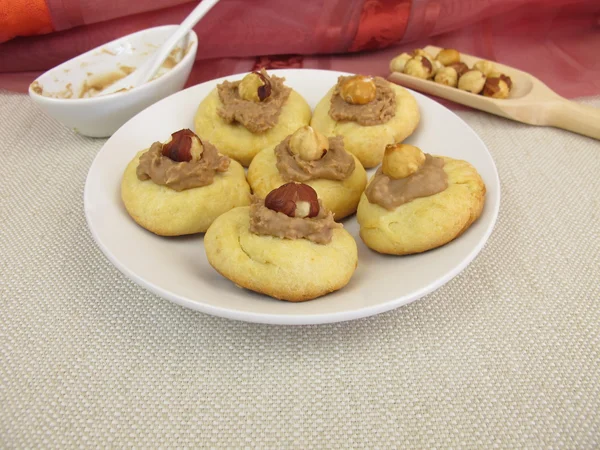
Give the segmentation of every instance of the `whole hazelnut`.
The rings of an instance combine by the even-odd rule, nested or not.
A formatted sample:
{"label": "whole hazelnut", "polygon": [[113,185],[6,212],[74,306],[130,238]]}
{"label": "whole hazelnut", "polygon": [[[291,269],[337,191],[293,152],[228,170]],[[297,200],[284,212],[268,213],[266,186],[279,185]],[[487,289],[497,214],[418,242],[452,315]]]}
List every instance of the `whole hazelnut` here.
{"label": "whole hazelnut", "polygon": [[457,62],[459,63],[454,63],[447,66],[452,68],[456,70],[458,78],[459,78],[470,69],[468,67],[464,62]]}
{"label": "whole hazelnut", "polygon": [[407,53],[402,53],[391,60],[390,65],[390,71],[393,72],[403,72],[404,68],[405,65],[408,60],[412,58],[412,55],[411,55]]}
{"label": "whole hazelnut", "polygon": [[436,59],[440,62],[445,66],[456,63],[460,63],[460,53],[454,49],[449,48],[447,49],[443,49],[437,54]]}
{"label": "whole hazelnut", "polygon": [[502,79],[508,86],[509,90],[513,89],[512,88],[512,82],[511,78],[506,75],[499,72],[492,72],[487,76],[489,77]]}
{"label": "whole hazelnut", "polygon": [[347,103],[361,105],[366,104],[374,100],[377,94],[377,89],[374,81],[372,77],[360,75],[356,75],[345,80],[340,87],[340,95]]}
{"label": "whole hazelnut", "polygon": [[479,70],[470,70],[460,77],[458,81],[458,88],[462,90],[470,92],[475,94],[479,94],[483,89],[486,79],[485,75]]}
{"label": "whole hazelnut", "polygon": [[295,132],[292,135],[289,142],[289,146],[292,153],[298,155],[302,159],[308,161],[321,159],[329,149],[329,139],[311,127],[312,126],[305,126],[300,128]]}
{"label": "whole hazelnut", "polygon": [[435,82],[441,84],[452,87],[456,87],[458,82],[458,75],[455,69],[451,67],[444,67],[437,72],[434,79]]}
{"label": "whole hazelnut", "polygon": [[425,58],[430,62],[433,67],[435,59],[431,54],[430,54],[426,51],[422,49],[415,49],[412,53],[413,57],[417,56],[421,56]]}
{"label": "whole hazelnut", "polygon": [[504,99],[508,97],[510,90],[508,84],[504,80],[499,77],[487,77],[483,90],[483,96],[490,97],[500,99]]}
{"label": "whole hazelnut", "polygon": [[317,216],[320,208],[317,193],[311,186],[301,183],[290,182],[279,187],[271,191],[266,197],[264,203],[266,207],[274,211],[283,213],[290,217],[305,218],[311,218]]}
{"label": "whole hazelnut", "polygon": [[407,177],[416,172],[425,163],[426,157],[424,153],[417,147],[405,144],[391,144],[386,147],[382,164],[382,172],[391,178],[398,179]]}
{"label": "whole hazelnut", "polygon": [[161,152],[163,156],[167,157],[176,162],[183,162],[196,161],[200,160],[203,150],[203,146],[201,141],[195,133],[188,129],[182,129],[172,134],[170,138],[163,144]]}
{"label": "whole hazelnut", "polygon": [[484,60],[479,60],[481,61],[477,61],[473,66],[473,69],[478,70],[483,73],[486,77],[492,72],[494,71],[494,66],[492,62]]}
{"label": "whole hazelnut", "polygon": [[404,73],[409,75],[424,79],[429,79],[433,74],[433,66],[431,62],[424,56],[418,55],[409,60],[406,64],[404,68]]}
{"label": "whole hazelnut", "polygon": [[238,92],[241,98],[248,101],[259,102],[263,101],[271,95],[271,83],[268,77],[259,72],[252,72],[243,78],[238,86]]}
{"label": "whole hazelnut", "polygon": [[433,75],[437,74],[440,70],[444,68],[444,65],[438,61],[434,59],[433,64]]}

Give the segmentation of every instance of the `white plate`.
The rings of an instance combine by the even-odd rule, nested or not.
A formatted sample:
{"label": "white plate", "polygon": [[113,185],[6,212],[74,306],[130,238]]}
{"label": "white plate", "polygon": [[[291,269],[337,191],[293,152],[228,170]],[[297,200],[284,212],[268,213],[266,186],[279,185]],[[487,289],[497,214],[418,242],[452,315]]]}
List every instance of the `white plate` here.
{"label": "white plate", "polygon": [[[453,278],[471,262],[482,248],[492,231],[499,210],[500,188],[496,167],[485,145],[471,128],[452,112],[423,95],[413,92],[420,108],[422,119],[417,131],[407,141],[422,148],[426,152],[467,160],[477,168],[487,186],[487,197],[482,215],[462,236],[445,246],[422,254],[402,257],[384,256],[371,251],[363,244],[358,235],[358,226],[354,216],[344,221],[344,225],[358,241],[359,265],[349,284],[339,291],[309,302],[293,303],[280,301],[235,287],[233,283],[219,275],[209,264],[205,255],[202,236],[171,238],[158,237],[138,226],[128,215],[120,199],[120,180],[125,167],[138,151],[182,128],[193,128],[193,118],[199,103],[222,79],[201,84],[175,94],[151,106],[130,120],[109,139],[95,158],[87,177],[84,196],[86,218],[93,237],[107,258],[127,277],[155,294],[181,305],[213,315],[245,321],[278,324],[312,324],[342,321],[365,317],[393,309],[413,301],[435,290]],[[329,71],[292,69],[273,72],[286,78],[287,84],[297,90],[313,108],[342,73]],[[238,79],[242,76],[231,76],[227,79]]]}

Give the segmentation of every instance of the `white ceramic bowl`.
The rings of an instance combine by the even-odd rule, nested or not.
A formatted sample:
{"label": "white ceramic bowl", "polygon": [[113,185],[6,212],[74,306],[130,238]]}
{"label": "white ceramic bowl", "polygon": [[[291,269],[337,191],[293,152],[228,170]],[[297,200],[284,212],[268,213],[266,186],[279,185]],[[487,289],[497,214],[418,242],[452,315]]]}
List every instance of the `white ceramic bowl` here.
{"label": "white ceramic bowl", "polygon": [[[48,71],[35,80],[29,88],[29,93],[34,102],[47,114],[82,135],[93,137],[106,137],[111,135],[129,119],[150,105],[182,89],[188,78],[195,59],[198,43],[197,36],[193,30],[179,43],[183,56],[175,66],[156,79],[130,90],[109,95],[86,98],[62,98],[48,97],[47,93],[73,92],[75,97],[78,97],[86,79],[120,71],[119,67],[139,67],[172,33],[179,25],[167,25],[143,30],[103,45],[70,60]],[[35,84],[43,86],[44,96],[38,93],[32,88]]]}

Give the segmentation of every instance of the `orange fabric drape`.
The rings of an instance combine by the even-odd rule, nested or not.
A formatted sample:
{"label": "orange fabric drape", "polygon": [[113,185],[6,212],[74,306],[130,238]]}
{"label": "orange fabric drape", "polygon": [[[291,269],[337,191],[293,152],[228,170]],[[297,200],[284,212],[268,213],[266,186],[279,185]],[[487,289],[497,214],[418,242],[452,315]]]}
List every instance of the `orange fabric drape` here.
{"label": "orange fabric drape", "polygon": [[49,33],[53,31],[53,27],[50,12],[45,0],[0,0],[0,43],[11,39],[18,36],[26,36]]}

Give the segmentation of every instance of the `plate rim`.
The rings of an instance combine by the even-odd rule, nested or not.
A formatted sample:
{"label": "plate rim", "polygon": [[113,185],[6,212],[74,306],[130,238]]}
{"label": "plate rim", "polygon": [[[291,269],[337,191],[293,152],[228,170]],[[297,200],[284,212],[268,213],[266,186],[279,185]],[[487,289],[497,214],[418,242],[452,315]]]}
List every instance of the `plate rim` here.
{"label": "plate rim", "polygon": [[[116,259],[99,237],[91,222],[90,213],[90,177],[104,149],[113,138],[118,133],[139,115],[165,101],[171,97],[209,83],[214,83],[234,77],[242,76],[250,72],[243,72],[205,81],[172,94],[149,106],[122,125],[103,145],[94,158],[87,172],[83,195],[86,224],[95,243],[110,263],[126,277],[141,287],[164,299],[168,300],[180,306],[214,316],[243,322],[276,325],[314,325],[343,322],[365,318],[393,310],[416,301],[433,292],[453,279],[472,263],[487,243],[497,223],[501,200],[501,186],[498,171],[493,156],[487,146],[473,128],[453,111],[431,98],[405,87],[413,96],[420,97],[433,102],[451,114],[470,130],[486,151],[492,165],[496,196],[495,208],[491,212],[491,221],[480,240],[462,261],[445,274],[410,295],[380,304],[344,311],[324,313],[284,315],[233,310],[203,303],[176,295],[143,278]],[[352,75],[347,72],[319,69],[300,68],[296,69],[275,69],[269,71],[280,74],[302,71],[319,72],[341,75]],[[491,203],[486,200],[486,206]]]}

